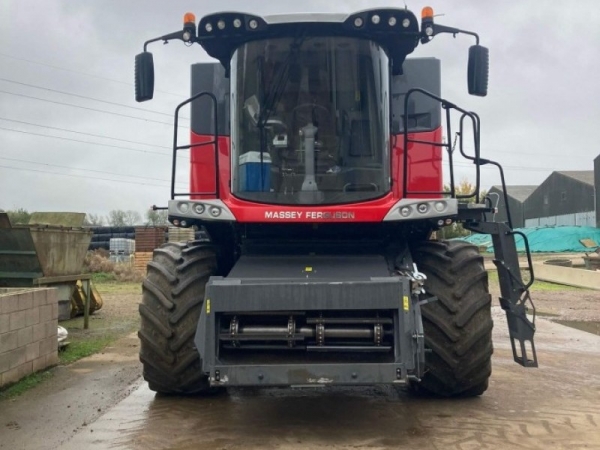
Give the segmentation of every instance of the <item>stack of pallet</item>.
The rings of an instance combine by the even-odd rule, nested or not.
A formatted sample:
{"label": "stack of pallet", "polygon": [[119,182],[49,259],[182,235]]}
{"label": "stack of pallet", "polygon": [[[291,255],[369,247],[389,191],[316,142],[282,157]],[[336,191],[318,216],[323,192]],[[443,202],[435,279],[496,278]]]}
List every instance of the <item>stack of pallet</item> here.
{"label": "stack of pallet", "polygon": [[134,258],[133,266],[136,271],[145,274],[147,265],[152,259],[153,252],[136,252]]}
{"label": "stack of pallet", "polygon": [[152,260],[152,255],[154,250],[162,245],[165,241],[166,227],[137,227],[135,231],[135,248],[134,269],[142,273],[145,273],[147,264]]}
{"label": "stack of pallet", "polygon": [[195,238],[195,232],[193,228],[180,228],[171,226],[168,230],[168,238],[169,242],[184,242],[193,241]]}

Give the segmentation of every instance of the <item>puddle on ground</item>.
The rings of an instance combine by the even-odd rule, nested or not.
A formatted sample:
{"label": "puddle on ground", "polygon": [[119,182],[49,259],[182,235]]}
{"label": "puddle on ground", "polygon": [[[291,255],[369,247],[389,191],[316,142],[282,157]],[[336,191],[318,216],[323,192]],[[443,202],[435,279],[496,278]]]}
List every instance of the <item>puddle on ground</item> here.
{"label": "puddle on ground", "polygon": [[552,313],[543,311],[536,310],[535,315],[541,317],[551,317],[549,318],[555,317],[559,317],[559,314]]}
{"label": "puddle on ground", "polygon": [[555,320],[554,322],[573,328],[600,336],[600,322],[582,321],[575,321]]}

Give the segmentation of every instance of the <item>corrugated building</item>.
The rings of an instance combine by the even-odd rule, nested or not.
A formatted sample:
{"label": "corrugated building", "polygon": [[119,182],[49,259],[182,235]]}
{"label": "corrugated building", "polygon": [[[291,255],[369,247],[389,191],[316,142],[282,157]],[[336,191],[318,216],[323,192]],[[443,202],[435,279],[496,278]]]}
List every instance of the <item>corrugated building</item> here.
{"label": "corrugated building", "polygon": [[[512,222],[514,228],[524,227],[525,222],[524,211],[524,202],[535,190],[539,186],[533,185],[518,185],[514,186],[507,186],[506,189]],[[502,186],[492,186],[487,195],[492,199],[493,205],[499,210],[494,219],[499,222],[507,222],[507,216],[506,205],[502,189]]]}
{"label": "corrugated building", "polygon": [[525,226],[566,225],[575,225],[592,226],[596,223],[595,214],[595,202],[594,171],[555,171],[524,201]]}
{"label": "corrugated building", "polygon": [[594,162],[595,194],[595,200],[596,222],[596,226],[600,229],[600,155],[597,156]]}

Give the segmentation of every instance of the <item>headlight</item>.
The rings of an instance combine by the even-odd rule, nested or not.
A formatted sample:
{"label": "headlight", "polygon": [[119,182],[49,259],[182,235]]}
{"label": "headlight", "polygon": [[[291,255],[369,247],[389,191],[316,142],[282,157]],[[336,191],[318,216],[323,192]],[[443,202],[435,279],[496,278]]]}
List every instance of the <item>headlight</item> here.
{"label": "headlight", "polygon": [[409,216],[411,212],[411,208],[407,206],[400,208],[400,214],[404,217],[409,217]]}
{"label": "headlight", "polygon": [[179,202],[181,203],[178,203],[177,208],[181,213],[185,213],[184,214],[188,212],[190,207],[188,203],[183,202]]}
{"label": "headlight", "polygon": [[201,215],[205,212],[205,206],[202,204],[195,204],[193,209],[196,214]]}
{"label": "headlight", "polygon": [[210,215],[216,218],[217,217],[221,214],[221,209],[215,206],[213,206],[209,209]]}

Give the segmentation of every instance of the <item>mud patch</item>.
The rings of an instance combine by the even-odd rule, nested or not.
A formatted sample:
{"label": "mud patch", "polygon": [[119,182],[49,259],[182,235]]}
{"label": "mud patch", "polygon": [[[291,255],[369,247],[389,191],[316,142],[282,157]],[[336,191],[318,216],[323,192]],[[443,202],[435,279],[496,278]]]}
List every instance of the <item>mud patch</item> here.
{"label": "mud patch", "polygon": [[6,426],[7,428],[13,430],[18,430],[21,428],[18,423],[14,421],[11,421],[6,424]]}

